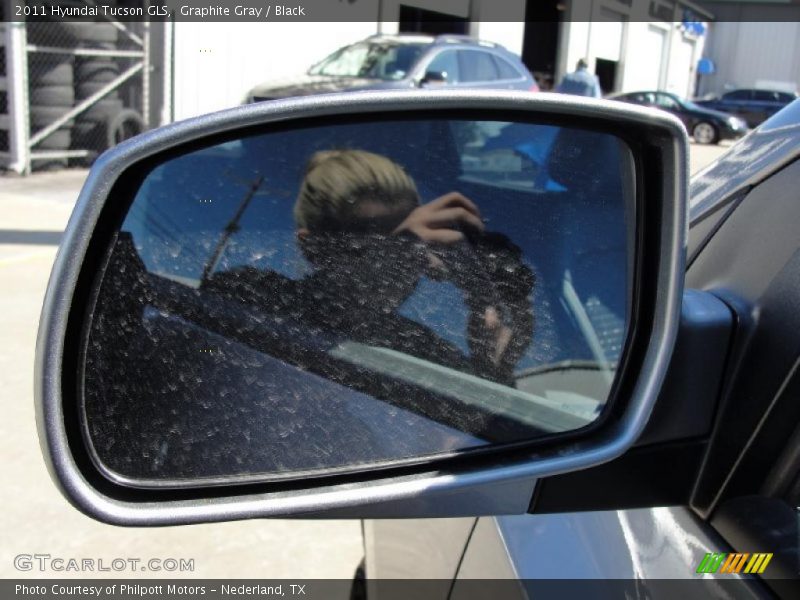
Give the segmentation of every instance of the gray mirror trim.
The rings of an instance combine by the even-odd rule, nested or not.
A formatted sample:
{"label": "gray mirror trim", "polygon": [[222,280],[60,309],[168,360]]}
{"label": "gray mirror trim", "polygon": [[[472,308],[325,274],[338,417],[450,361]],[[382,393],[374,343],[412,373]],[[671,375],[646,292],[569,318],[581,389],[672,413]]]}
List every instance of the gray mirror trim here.
{"label": "gray mirror trim", "polygon": [[[462,516],[468,514],[525,513],[537,478],[589,467],[611,460],[626,451],[642,432],[662,384],[675,341],[680,314],[687,236],[688,137],[680,121],[665,112],[608,101],[544,94],[449,90],[417,92],[376,92],[327,95],[254,104],[199,117],[145,133],[100,156],[82,190],[57,255],[45,297],[38,336],[35,369],[35,403],[40,442],[52,477],[68,500],[93,518],[119,525],[164,525],[268,517],[304,516],[331,517]],[[520,111],[545,116],[595,118],[641,128],[643,136],[659,132],[666,141],[659,143],[663,158],[660,252],[657,294],[652,336],[624,416],[604,432],[556,451],[536,451],[524,459],[461,473],[430,472],[412,476],[386,477],[368,483],[331,485],[314,489],[206,499],[154,502],[131,502],[109,497],[91,485],[84,477],[69,448],[62,407],[61,372],[68,315],[83,260],[98,217],[115,182],[128,167],[159,152],[193,140],[239,128],[309,117],[451,109]]]}

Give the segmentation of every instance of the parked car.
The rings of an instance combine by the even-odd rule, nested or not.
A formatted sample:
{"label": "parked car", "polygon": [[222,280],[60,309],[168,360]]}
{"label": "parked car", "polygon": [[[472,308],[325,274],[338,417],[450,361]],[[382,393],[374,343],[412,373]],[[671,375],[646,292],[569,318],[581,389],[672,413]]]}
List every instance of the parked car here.
{"label": "parked car", "polygon": [[719,111],[699,106],[674,94],[660,91],[645,91],[641,92],[632,92],[610,95],[610,99],[657,108],[669,112],[679,118],[696,142],[702,144],[716,144],[722,140],[735,140],[743,136],[748,130],[747,125],[742,119]]}
{"label": "parked car", "polygon": [[747,122],[748,126],[752,128],[757,126],[797,98],[797,93],[760,89],[738,89],[724,93],[721,97],[700,98],[693,101],[699,106],[735,115]]}
{"label": "parked car", "polygon": [[247,93],[246,102],[330,92],[394,89],[430,88],[444,85],[456,88],[538,90],[537,82],[518,57],[498,44],[458,35],[396,35],[376,35],[338,50],[310,68],[306,75],[296,78],[262,83]]}
{"label": "parked car", "polygon": [[[717,597],[798,597],[799,422],[800,272],[800,100],[790,105],[689,181],[687,132],[675,116],[619,103],[557,95],[439,90],[422,93],[388,92],[291,99],[221,112],[160,129],[118,146],[95,162],[59,249],[44,303],[35,364],[36,414],[43,451],[55,483],[75,506],[97,520],[125,526],[158,526],[281,516],[364,519],[365,559],[353,597],[540,597]],[[539,182],[538,164],[526,158],[540,141],[548,146],[547,181]],[[381,586],[380,578],[426,577],[420,588]]]}

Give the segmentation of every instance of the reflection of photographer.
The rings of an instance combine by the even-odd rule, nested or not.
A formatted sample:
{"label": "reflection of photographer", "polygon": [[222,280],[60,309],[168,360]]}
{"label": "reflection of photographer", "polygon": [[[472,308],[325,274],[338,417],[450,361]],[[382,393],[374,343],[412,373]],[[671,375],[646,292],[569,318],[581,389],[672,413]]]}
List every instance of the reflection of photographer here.
{"label": "reflection of photographer", "polygon": [[451,281],[463,291],[470,311],[467,334],[474,369],[482,376],[513,383],[513,368],[531,341],[534,317],[531,308],[531,297],[534,281],[533,272],[521,262],[521,251],[503,234],[486,232],[477,206],[466,197],[456,192],[451,192],[427,204],[416,207],[396,229],[394,233],[411,232],[429,245],[429,264],[428,275],[435,279]]}
{"label": "reflection of photographer", "polygon": [[[304,303],[311,311],[307,316],[365,343],[383,345],[456,368],[467,368],[478,375],[511,384],[513,368],[532,339],[533,320],[531,307],[532,271],[521,262],[521,251],[502,234],[485,232],[478,207],[461,193],[451,192],[421,206],[415,184],[400,166],[381,155],[355,150],[317,152],[309,161],[295,207],[298,242],[315,271],[304,280]],[[464,292],[469,313],[467,337],[470,349],[469,359],[425,327],[399,315],[396,310],[412,294],[421,275],[452,282]]]}

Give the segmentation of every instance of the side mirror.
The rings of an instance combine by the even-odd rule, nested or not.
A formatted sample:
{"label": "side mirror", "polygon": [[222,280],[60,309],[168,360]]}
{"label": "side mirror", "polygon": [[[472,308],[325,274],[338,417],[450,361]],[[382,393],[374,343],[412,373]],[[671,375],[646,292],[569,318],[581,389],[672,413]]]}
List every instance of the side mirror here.
{"label": "side mirror", "polygon": [[36,398],[39,433],[52,475],[70,501],[94,518],[118,524],[153,525],[292,515],[337,517],[452,516],[525,512],[539,477],[591,467],[616,457],[632,445],[646,424],[672,351],[680,309],[684,265],[687,137],[674,117],[616,103],[524,94],[437,92],[326,95],[246,106],[167,126],[119,145],[95,162],[59,250],[43,309],[36,357]]}
{"label": "side mirror", "polygon": [[447,74],[442,71],[427,71],[424,76],[420,81],[420,86],[438,85],[442,85],[447,83]]}

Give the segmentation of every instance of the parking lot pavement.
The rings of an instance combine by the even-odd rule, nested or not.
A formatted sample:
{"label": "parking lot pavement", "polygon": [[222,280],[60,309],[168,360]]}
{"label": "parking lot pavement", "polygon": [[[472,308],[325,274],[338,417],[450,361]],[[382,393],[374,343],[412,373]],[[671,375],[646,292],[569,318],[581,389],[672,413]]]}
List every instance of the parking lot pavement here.
{"label": "parking lot pavement", "polygon": [[[359,521],[305,521],[269,520],[150,529],[119,528],[95,522],[68,505],[51,482],[41,456],[34,421],[32,394],[34,345],[42,298],[57,245],[86,171],[63,171],[24,178],[0,177],[0,383],[0,453],[3,457],[3,485],[0,491],[0,532],[0,577],[107,577],[292,578],[350,578],[363,554]],[[181,573],[147,572],[18,572],[14,566],[14,556],[21,554],[48,554],[52,557],[103,560],[107,566],[115,558],[194,559],[194,571]]]}

